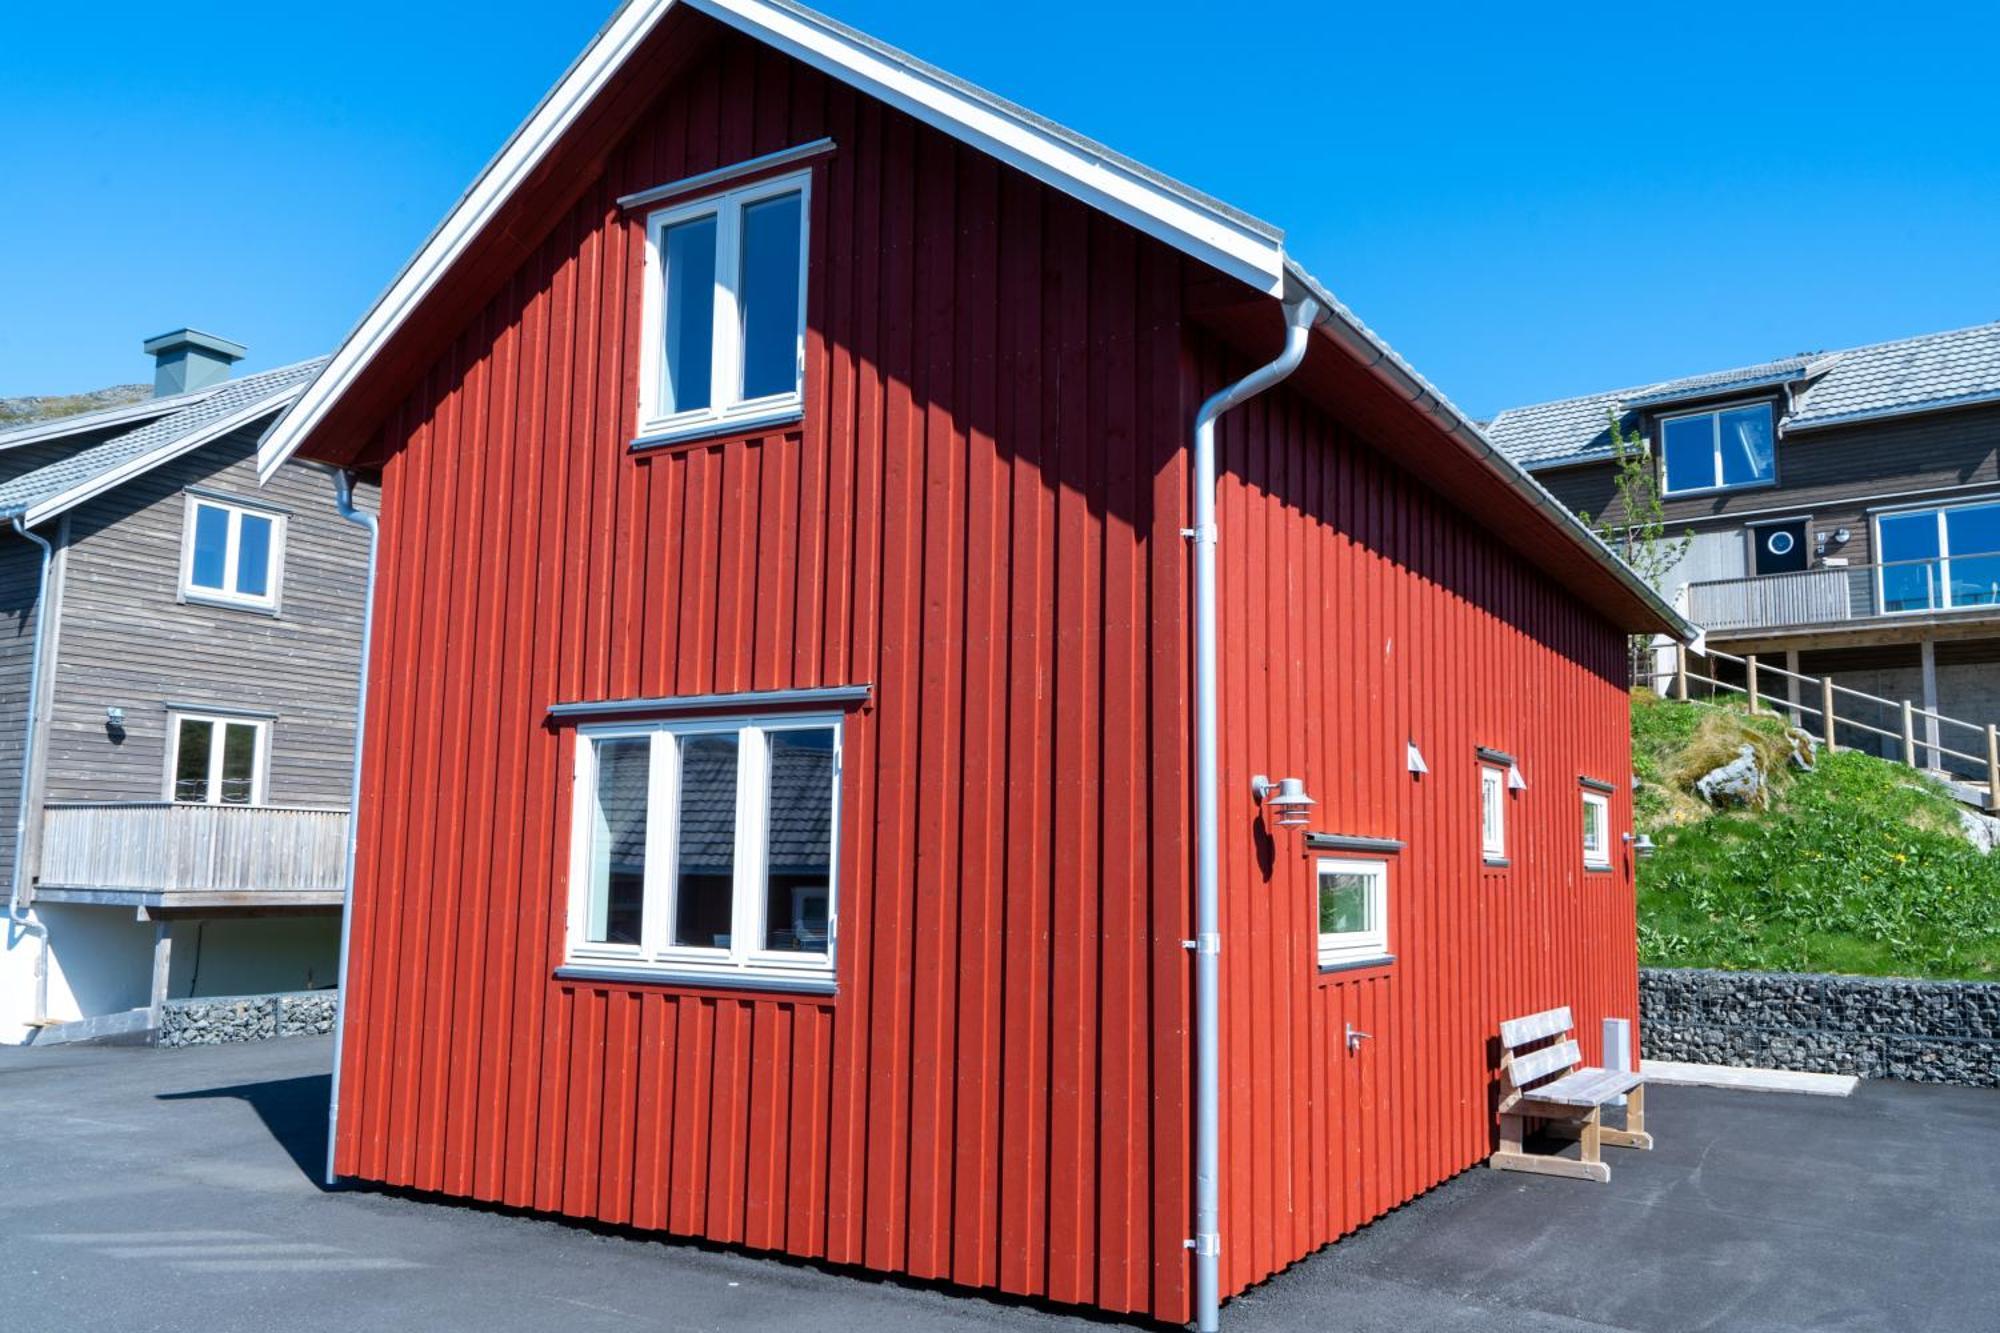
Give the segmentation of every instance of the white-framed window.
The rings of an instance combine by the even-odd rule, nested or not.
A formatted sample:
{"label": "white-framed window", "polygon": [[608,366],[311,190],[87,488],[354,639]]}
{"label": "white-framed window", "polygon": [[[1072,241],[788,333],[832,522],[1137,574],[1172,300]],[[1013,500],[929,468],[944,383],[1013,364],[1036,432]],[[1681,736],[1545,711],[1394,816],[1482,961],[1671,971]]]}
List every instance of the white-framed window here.
{"label": "white-framed window", "polygon": [[1611,864],[1610,837],[1610,810],[1609,797],[1602,792],[1584,791],[1581,796],[1582,808],[1583,856],[1586,868],[1609,868]]}
{"label": "white-framed window", "polygon": [[1879,606],[1886,615],[2000,605],[2000,502],[1987,502],[1882,513],[1875,516]]}
{"label": "white-framed window", "polygon": [[1772,406],[1767,401],[1758,403],[1665,417],[1659,423],[1664,474],[1663,492],[1669,494],[1709,491],[1775,482],[1775,454]]}
{"label": "white-framed window", "polygon": [[832,984],[837,920],[836,882],[841,724],[837,715],[790,715],[589,727],[578,730],[567,962],[586,970],[593,964],[655,972],[668,979]]}
{"label": "white-framed window", "polygon": [[1388,957],[1388,866],[1382,860],[1327,858],[1317,860],[1315,877],[1318,921],[1318,962],[1323,968]]}
{"label": "white-framed window", "polygon": [[663,443],[709,433],[793,419],[802,414],[811,174],[808,170],[658,210],[647,217],[638,434],[641,443]]}
{"label": "white-framed window", "polygon": [[276,609],[282,570],[284,514],[191,491],[187,495],[180,591],[185,600],[264,609]]}
{"label": "white-framed window", "polygon": [[245,805],[262,804],[270,722],[266,719],[170,712],[167,779],[169,799],[176,803]]}
{"label": "white-framed window", "polygon": [[1487,861],[1500,861],[1506,858],[1506,827],[1507,769],[1497,764],[1483,763],[1479,766],[1480,789],[1481,851]]}

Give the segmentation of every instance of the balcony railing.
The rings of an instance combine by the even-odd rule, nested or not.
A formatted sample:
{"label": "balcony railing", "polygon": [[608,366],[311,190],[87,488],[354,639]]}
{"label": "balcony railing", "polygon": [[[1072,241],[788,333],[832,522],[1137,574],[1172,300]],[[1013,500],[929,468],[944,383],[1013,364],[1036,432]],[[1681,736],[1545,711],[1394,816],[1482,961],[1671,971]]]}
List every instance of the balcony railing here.
{"label": "balcony railing", "polygon": [[2000,556],[1982,555],[1846,566],[1824,566],[1796,572],[1688,584],[1688,618],[1709,631],[1810,626],[1920,614],[1986,613],[2000,615]]}
{"label": "balcony railing", "polygon": [[338,903],[341,893],[349,812],[335,808],[222,805],[157,802],[51,803],[45,811],[38,892],[61,891],[140,896],[163,903],[194,898],[278,905]]}

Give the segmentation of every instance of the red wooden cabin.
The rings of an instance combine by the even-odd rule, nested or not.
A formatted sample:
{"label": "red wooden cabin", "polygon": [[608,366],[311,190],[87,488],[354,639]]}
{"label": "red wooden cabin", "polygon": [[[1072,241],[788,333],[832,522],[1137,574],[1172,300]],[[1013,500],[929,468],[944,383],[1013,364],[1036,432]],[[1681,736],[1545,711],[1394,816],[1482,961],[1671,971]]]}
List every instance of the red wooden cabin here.
{"label": "red wooden cabin", "polygon": [[[380,476],[383,500],[332,1167],[338,1175],[1178,1321],[1194,1312],[1196,857],[1190,435],[1202,399],[1278,353],[1287,311],[1319,306],[1295,374],[1221,420],[1220,921],[1220,1287],[1230,1295],[1487,1156],[1494,1142],[1492,1041],[1500,1018],[1567,1003],[1588,1035],[1602,1016],[1637,1018],[1624,636],[1684,629],[1618,562],[1285,255],[1279,232],[853,32],[780,0],[632,0],[549,95],[264,444],[265,468],[295,454]],[[1316,803],[1299,830],[1252,793],[1252,776],[1299,777]]]}

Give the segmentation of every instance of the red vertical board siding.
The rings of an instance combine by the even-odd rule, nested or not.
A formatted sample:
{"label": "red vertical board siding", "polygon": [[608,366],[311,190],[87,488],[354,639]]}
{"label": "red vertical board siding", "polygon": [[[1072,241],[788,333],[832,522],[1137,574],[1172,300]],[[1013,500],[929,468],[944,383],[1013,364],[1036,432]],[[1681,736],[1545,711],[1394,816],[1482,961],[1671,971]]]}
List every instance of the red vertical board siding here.
{"label": "red vertical board siding", "polygon": [[[1282,388],[1224,420],[1221,493],[1224,896],[1224,1291],[1239,1291],[1483,1158],[1492,1148],[1496,1025],[1504,1018],[1565,1003],[1574,1007],[1586,1055],[1597,1054],[1600,1017],[1636,1017],[1636,965],[1629,854],[1618,847],[1619,871],[1587,874],[1581,861],[1581,776],[1614,782],[1612,829],[1630,828],[1624,637],[1317,408]],[[1317,831],[1397,839],[1408,845],[1389,857],[1391,964],[1323,975],[1317,970],[1313,859],[1296,835],[1260,820],[1249,786],[1253,773],[1306,778]],[[1486,868],[1479,849],[1476,746],[1518,755],[1528,788],[1508,798],[1509,867]],[[1202,383],[1210,388],[1245,368],[1238,358],[1204,357]],[[1406,772],[1405,743],[1416,742],[1431,770],[1419,779]],[[1348,1024],[1373,1035],[1352,1055],[1344,1043]]]}
{"label": "red vertical board siding", "polygon": [[[1189,1315],[1191,798],[1185,434],[1201,395],[1246,367],[1194,331],[1183,298],[1200,271],[1164,247],[746,39],[712,30],[703,60],[666,88],[567,212],[382,425],[384,523],[337,1164],[344,1175],[1181,1321]],[[1630,875],[1582,875],[1577,777],[1628,773],[1618,635],[1303,398],[1280,391],[1230,417],[1223,432],[1225,1290],[1239,1290],[1479,1159],[1491,1148],[1492,1028],[1508,1013],[1569,1002],[1594,1047],[1596,1017],[1635,1009]],[[563,953],[573,736],[547,716],[555,702],[861,683],[875,688],[845,729],[838,995],[802,998],[554,978]],[[618,195],[825,136],[838,148],[814,166],[805,420],[788,430],[633,454],[642,219],[616,210]],[[1320,802],[1315,828],[1406,839],[1391,868],[1392,966],[1321,978],[1315,966],[1311,868],[1293,834],[1262,829],[1247,793],[1251,773],[1303,776]],[[1513,868],[1485,872],[1477,846],[1475,745],[1519,753],[1531,787],[1512,803]],[[1421,782],[1403,771],[1406,738],[1432,763]],[[1343,1043],[1348,1023],[1376,1034],[1356,1056]]]}
{"label": "red vertical board siding", "polygon": [[[1152,242],[744,39],[723,37],[610,154],[605,169],[384,425],[384,553],[338,1169],[362,1178],[1175,1319],[1186,1314],[1186,647],[1183,262]],[[850,684],[875,686],[845,732],[838,995],[808,998],[554,979],[562,955],[573,736],[547,717],[557,701]],[[815,168],[806,420],[791,430],[634,454],[640,218],[616,211],[617,195],[825,135],[839,148]]]}

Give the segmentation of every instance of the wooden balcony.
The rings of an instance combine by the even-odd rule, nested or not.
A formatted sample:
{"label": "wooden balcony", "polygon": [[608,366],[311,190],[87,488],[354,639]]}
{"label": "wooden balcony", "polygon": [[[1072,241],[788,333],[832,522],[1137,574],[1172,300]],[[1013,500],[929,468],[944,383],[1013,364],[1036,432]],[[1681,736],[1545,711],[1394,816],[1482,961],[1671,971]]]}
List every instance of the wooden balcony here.
{"label": "wooden balcony", "polygon": [[1755,632],[1826,628],[1920,628],[1967,621],[2000,619],[2000,557],[1980,556],[1863,565],[1822,566],[1796,572],[1688,584],[1688,617],[1692,622],[1719,637],[1738,638]]}
{"label": "wooden balcony", "polygon": [[340,907],[349,812],[336,808],[218,805],[157,802],[50,803],[45,810],[36,896],[47,901],[132,906],[152,910],[323,910]]}

